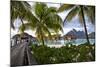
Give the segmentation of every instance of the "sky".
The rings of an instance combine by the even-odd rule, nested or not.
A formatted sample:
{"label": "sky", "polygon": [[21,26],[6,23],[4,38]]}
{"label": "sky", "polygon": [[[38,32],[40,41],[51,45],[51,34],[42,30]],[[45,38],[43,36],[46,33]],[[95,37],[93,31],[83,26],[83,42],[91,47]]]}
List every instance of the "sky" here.
{"label": "sky", "polygon": [[[64,35],[73,29],[76,29],[78,31],[84,31],[84,26],[83,28],[82,24],[80,24],[78,17],[77,15],[76,17],[74,17],[69,23],[66,19],[65,25],[64,23],[63,31],[64,31],[61,35],[63,36]],[[14,25],[16,29],[16,30],[11,29],[11,37],[18,33],[19,33],[18,30],[19,26],[21,25],[21,21],[18,19],[16,19],[14,23]],[[90,20],[89,22],[87,17],[85,17],[86,25],[87,25],[87,29],[88,33],[94,32],[95,30],[95,26],[92,24],[91,24]],[[62,19],[63,20],[64,20],[69,11],[65,11],[63,12],[58,14]],[[46,3],[48,7],[54,7],[59,8],[60,6],[60,4],[48,3]],[[35,36],[35,31],[28,30],[24,31],[30,34],[30,35]],[[31,5],[34,5],[34,3],[32,2],[27,2]],[[26,21],[25,20],[25,22],[26,22]]]}

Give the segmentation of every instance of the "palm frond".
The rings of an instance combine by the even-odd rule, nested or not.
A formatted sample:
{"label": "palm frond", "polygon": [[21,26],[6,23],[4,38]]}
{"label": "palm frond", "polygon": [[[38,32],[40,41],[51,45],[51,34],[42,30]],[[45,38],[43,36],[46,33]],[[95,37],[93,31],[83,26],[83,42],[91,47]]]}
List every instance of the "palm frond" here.
{"label": "palm frond", "polygon": [[[13,22],[16,18],[21,17],[22,19],[28,15],[29,13],[31,13],[29,9],[30,8],[30,5],[26,1],[23,1],[23,2],[22,1],[11,1],[11,20],[12,22],[11,22],[13,24]],[[25,18],[25,19],[27,19]],[[28,17],[27,17],[28,18]]]}
{"label": "palm frond", "polygon": [[50,7],[49,6],[48,11],[51,13],[55,12],[53,13],[57,12],[57,8],[55,7]]}
{"label": "palm frond", "polygon": [[78,14],[79,20],[79,21],[82,25],[83,23],[83,19],[81,11],[80,10]]}
{"label": "palm frond", "polygon": [[11,25],[11,28],[15,29],[13,22],[11,21],[10,25],[11,23],[10,27]]}
{"label": "palm frond", "polygon": [[26,28],[23,24],[19,27],[19,31],[22,33],[24,33],[24,32]]}
{"label": "palm frond", "polygon": [[45,24],[42,26],[42,30],[43,34],[45,34],[49,36],[50,37],[51,37],[51,33],[47,26]]}
{"label": "palm frond", "polygon": [[73,5],[68,4],[65,4],[61,5],[61,6],[58,10],[58,12],[63,12],[63,11],[71,9],[71,8],[75,6]]}
{"label": "palm frond", "polygon": [[65,19],[67,19],[67,21],[71,21],[78,13],[79,9],[80,8],[76,7],[72,9],[68,14]]}
{"label": "palm frond", "polygon": [[43,34],[42,29],[42,28],[38,26],[36,29],[35,35],[37,36],[38,40],[41,40],[42,38],[42,36],[43,38],[45,34]]}
{"label": "palm frond", "polygon": [[95,6],[88,6],[84,7],[84,12],[89,19],[88,20],[93,24],[95,24]]}
{"label": "palm frond", "polygon": [[45,11],[47,8],[46,4],[42,3],[36,3],[34,7],[35,15],[36,13],[37,17],[41,19],[42,17],[45,13]]}

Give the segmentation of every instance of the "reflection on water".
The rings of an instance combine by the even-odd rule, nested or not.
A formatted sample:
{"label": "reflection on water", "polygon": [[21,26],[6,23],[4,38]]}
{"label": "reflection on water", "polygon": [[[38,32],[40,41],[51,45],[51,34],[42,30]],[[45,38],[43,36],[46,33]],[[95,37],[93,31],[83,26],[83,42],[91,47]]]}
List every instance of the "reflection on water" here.
{"label": "reflection on water", "polygon": [[[87,42],[86,39],[76,39],[72,40],[51,40],[45,41],[45,44],[50,45],[63,45],[71,43],[71,44],[76,45],[82,44]],[[90,43],[93,44],[95,43],[95,39],[89,39]]]}

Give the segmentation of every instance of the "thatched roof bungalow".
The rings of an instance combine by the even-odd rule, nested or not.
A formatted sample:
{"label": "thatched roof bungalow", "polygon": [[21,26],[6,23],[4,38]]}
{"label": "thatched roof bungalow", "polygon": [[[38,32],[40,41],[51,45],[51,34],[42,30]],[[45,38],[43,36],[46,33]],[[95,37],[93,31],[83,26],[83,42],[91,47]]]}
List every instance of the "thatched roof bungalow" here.
{"label": "thatched roof bungalow", "polygon": [[14,35],[11,39],[11,46],[13,46],[20,43],[24,42],[28,42],[37,43],[37,41],[36,37],[32,37],[34,36],[27,34],[29,33],[25,33],[21,34],[18,34]]}

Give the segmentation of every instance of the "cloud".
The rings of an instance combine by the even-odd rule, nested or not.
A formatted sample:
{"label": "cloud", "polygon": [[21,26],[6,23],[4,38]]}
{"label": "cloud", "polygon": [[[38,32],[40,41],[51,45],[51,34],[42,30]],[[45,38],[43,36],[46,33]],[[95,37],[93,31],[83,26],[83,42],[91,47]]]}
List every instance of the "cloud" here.
{"label": "cloud", "polygon": [[[65,23],[63,28],[64,32],[62,35],[67,33],[68,32],[73,29],[79,30],[83,31],[82,30],[84,31],[84,28],[80,23],[77,15],[76,17],[74,17],[69,23],[66,19],[66,23]],[[11,30],[11,36],[12,36],[18,33],[18,29],[21,24],[21,21],[18,19],[16,19],[14,23],[14,25],[17,30]],[[95,30],[95,26],[93,25],[89,22],[87,17],[85,17],[86,24],[88,32],[88,33],[96,31]],[[58,13],[58,15],[62,18],[63,22],[65,18],[69,12],[70,11],[65,11],[61,13]],[[48,7],[55,7],[59,8],[60,6],[60,4],[48,3],[47,2]],[[35,31],[27,30],[28,31],[24,31],[30,34],[31,35],[35,36]],[[34,5],[34,3],[33,2],[29,2],[29,4]]]}

